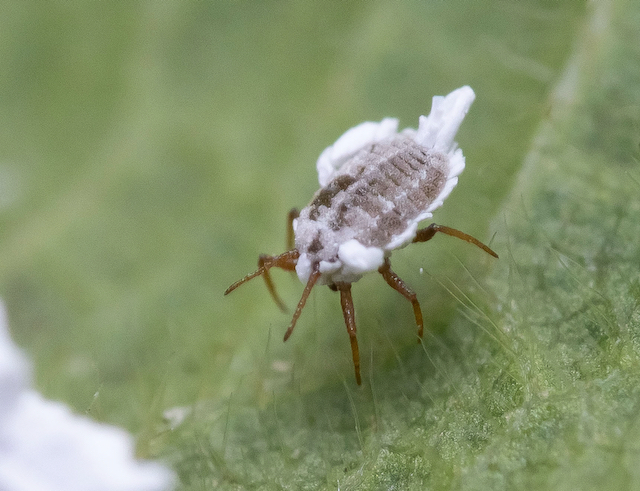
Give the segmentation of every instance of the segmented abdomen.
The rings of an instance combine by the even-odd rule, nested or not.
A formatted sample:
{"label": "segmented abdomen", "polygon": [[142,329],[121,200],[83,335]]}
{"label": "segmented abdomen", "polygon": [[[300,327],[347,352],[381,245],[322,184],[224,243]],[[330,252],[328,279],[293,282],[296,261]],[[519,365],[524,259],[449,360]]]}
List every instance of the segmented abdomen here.
{"label": "segmented abdomen", "polygon": [[300,219],[315,222],[299,231],[308,238],[297,237],[296,245],[303,252],[312,253],[333,243],[342,243],[354,238],[367,247],[383,247],[391,241],[392,237],[405,231],[408,225],[427,209],[443,189],[449,173],[449,161],[446,155],[428,150],[407,137],[399,137],[392,141],[373,145],[359,152],[342,166],[338,175],[316,193],[312,201],[301,213]]}

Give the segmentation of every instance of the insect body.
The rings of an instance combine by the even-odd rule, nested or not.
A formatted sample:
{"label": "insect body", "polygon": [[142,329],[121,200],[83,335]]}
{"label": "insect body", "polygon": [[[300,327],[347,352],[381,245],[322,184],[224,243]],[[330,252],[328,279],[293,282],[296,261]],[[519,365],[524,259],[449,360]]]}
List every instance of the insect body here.
{"label": "insect body", "polygon": [[[349,130],[320,155],[317,164],[320,186],[310,204],[298,213],[293,209],[289,216],[290,233],[290,250],[278,256],[260,256],[257,270],[231,285],[225,295],[252,278],[262,275],[271,294],[278,305],[285,309],[275,290],[269,272],[274,267],[296,272],[301,281],[306,285],[284,339],[289,339],[314,284],[323,284],[340,293],[342,310],[350,339],[357,383],[361,384],[354,309],[351,294],[351,284],[368,272],[378,271],[389,285],[412,303],[419,336],[423,335],[423,318],[416,294],[391,270],[389,258],[392,251],[413,242],[425,242],[439,232],[456,237],[476,245],[495,257],[496,253],[476,239],[455,229],[434,224],[418,231],[418,223],[432,216],[432,211],[439,207],[455,186],[465,164],[464,156],[453,139],[475,97],[472,89],[465,85],[446,96],[434,96],[431,113],[420,117],[418,130],[408,129],[398,132],[396,119],[387,118],[378,123],[365,122]],[[291,243],[295,236],[295,248]]]}

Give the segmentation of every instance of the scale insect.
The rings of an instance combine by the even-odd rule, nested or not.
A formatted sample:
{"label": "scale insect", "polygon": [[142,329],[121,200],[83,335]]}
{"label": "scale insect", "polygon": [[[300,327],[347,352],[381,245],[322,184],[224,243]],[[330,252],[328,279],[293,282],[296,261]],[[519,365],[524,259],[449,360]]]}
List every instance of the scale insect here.
{"label": "scale insect", "polygon": [[341,306],[350,341],[357,385],[361,384],[359,353],[351,285],[368,272],[379,272],[388,285],[412,303],[420,343],[424,327],[422,312],[416,295],[390,267],[390,253],[411,243],[428,241],[438,232],[458,238],[475,245],[497,258],[497,254],[487,246],[473,237],[458,230],[433,223],[425,228],[418,230],[418,223],[430,217],[454,188],[465,165],[465,159],[454,138],[475,96],[471,87],[464,86],[445,96],[434,96],[430,116],[420,116],[418,130],[408,128],[398,132],[398,119],[386,118],[379,122],[366,122],[350,129],[320,155],[317,164],[320,187],[309,204],[299,212],[292,210],[288,218],[288,251],[276,256],[260,255],[257,270],[234,283],[225,292],[225,296],[254,277],[262,276],[273,299],[282,310],[286,310],[276,291],[269,272],[272,267],[295,272],[305,286],[283,340],[290,337],[313,287],[317,284],[323,284],[340,293]]}

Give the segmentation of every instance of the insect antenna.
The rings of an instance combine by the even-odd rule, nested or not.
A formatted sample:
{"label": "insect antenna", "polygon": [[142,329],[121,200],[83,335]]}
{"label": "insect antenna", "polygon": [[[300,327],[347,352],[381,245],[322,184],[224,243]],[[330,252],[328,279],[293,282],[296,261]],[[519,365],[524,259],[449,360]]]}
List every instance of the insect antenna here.
{"label": "insect antenna", "polygon": [[243,284],[258,276],[263,276],[268,290],[275,302],[282,311],[287,312],[286,307],[276,292],[269,270],[274,267],[289,271],[294,271],[299,257],[299,253],[297,249],[293,249],[277,256],[260,255],[258,262],[258,269],[230,285],[224,293],[226,296]]}

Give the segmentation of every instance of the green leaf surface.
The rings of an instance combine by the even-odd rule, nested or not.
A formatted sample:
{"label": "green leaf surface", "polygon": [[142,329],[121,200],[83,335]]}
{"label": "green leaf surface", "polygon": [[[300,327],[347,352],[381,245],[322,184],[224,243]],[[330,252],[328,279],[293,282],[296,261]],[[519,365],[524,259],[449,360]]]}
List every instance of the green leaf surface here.
{"label": "green leaf surface", "polygon": [[[13,336],[33,357],[36,386],[48,397],[61,400],[96,419],[123,426],[138,435],[140,456],[164,459],[178,471],[182,489],[640,489],[640,365],[640,8],[635,1],[612,0],[595,2],[335,2],[185,2],[5,4],[0,29],[0,292],[9,309]],[[316,288],[289,342],[281,342],[291,315],[279,312],[258,280],[223,298],[225,287],[254,268],[258,254],[283,252],[286,214],[291,207],[304,207],[317,187],[314,163],[321,151],[352,125],[389,116],[400,117],[402,126],[416,126],[418,115],[428,112],[432,95],[443,94],[468,83],[478,96],[457,137],[468,162],[460,183],[433,219],[486,240],[501,256],[497,261],[469,245],[445,236],[394,253],[394,270],[416,291],[427,320],[424,344],[417,344],[411,306],[374,274],[353,285],[363,369],[363,386],[355,385],[349,345],[336,293]],[[277,272],[273,276],[289,308],[296,304],[303,287],[296,278]]]}

